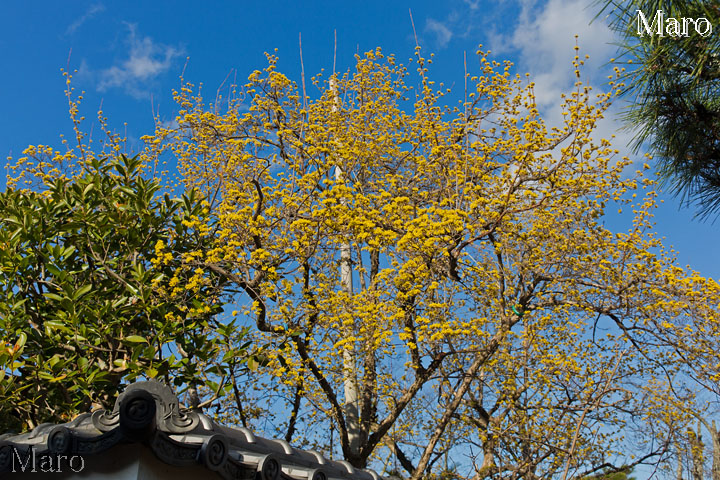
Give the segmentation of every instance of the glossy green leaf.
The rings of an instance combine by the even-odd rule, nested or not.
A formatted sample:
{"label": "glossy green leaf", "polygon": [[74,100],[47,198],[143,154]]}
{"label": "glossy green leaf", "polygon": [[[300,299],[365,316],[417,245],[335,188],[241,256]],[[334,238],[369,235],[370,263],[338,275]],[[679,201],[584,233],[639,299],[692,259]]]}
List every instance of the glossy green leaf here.
{"label": "glossy green leaf", "polygon": [[125,341],[133,343],[147,343],[147,339],[141,336],[137,335],[131,335],[124,338]]}

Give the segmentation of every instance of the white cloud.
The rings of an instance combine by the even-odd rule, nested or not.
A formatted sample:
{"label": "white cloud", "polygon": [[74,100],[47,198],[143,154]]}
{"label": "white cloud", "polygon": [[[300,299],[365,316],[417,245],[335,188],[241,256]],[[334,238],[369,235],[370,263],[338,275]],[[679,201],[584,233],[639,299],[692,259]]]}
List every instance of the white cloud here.
{"label": "white cloud", "polygon": [[425,32],[431,33],[435,36],[436,44],[439,49],[445,48],[451,39],[453,35],[452,31],[443,23],[438,21],[431,18],[426,19]]}
{"label": "white cloud", "polygon": [[132,24],[127,24],[130,31],[128,58],[120,63],[102,71],[99,74],[98,90],[105,91],[110,88],[122,87],[130,94],[139,98],[149,97],[149,93],[146,89],[148,83],[170,69],[175,59],[182,55],[182,49],[156,43],[149,37],[142,37],[137,34],[136,26]]}
{"label": "white cloud", "polygon": [[522,66],[536,74],[538,89],[546,92],[551,90],[559,93],[574,83],[572,59],[575,54],[576,34],[581,56],[590,55],[590,59],[582,73],[597,81],[599,71],[612,55],[616,48],[611,43],[614,37],[609,28],[603,23],[598,21],[591,23],[594,13],[586,0],[549,0],[542,8],[536,8],[527,2],[523,4],[519,24],[508,40],[513,48],[519,50]]}
{"label": "white cloud", "polygon": [[93,17],[97,14],[105,10],[105,5],[98,3],[90,6],[90,8],[81,16],[68,26],[65,32],[68,36],[69,35],[73,34],[80,26]]}
{"label": "white cloud", "polygon": [[[581,60],[587,53],[590,57],[581,69],[581,79],[583,83],[592,85],[594,94],[608,91],[607,76],[613,72],[608,63],[616,51],[614,34],[600,18],[593,21],[598,7],[590,0],[550,0],[541,3],[531,0],[520,0],[520,13],[515,29],[507,35],[495,35],[491,45],[494,55],[513,51],[519,54],[518,72],[530,72],[530,78],[535,84],[536,102],[549,127],[562,125],[561,94],[571,92],[576,79],[572,62],[575,55],[576,35]],[[614,133],[617,137],[612,143],[624,154],[628,154],[630,149],[626,147],[633,135],[621,129],[621,123],[616,116],[621,102],[617,101],[598,124],[593,136],[597,143],[602,138],[610,139]]]}
{"label": "white cloud", "polygon": [[451,0],[444,3],[446,14],[440,19],[430,17],[425,20],[423,30],[418,32],[420,45],[435,51],[446,48],[451,41],[459,41],[458,43],[470,41],[474,43],[473,48],[477,47],[476,41],[485,36],[497,26],[506,22],[506,10],[512,7],[515,0],[496,0],[491,9],[484,5],[482,0]]}

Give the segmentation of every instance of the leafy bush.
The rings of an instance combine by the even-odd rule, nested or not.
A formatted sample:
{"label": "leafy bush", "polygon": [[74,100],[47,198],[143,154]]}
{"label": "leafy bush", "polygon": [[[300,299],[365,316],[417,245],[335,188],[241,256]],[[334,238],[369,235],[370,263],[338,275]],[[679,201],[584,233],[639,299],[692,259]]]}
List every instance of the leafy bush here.
{"label": "leafy bush", "polygon": [[139,160],[122,157],[87,162],[81,174],[71,181],[61,176],[46,176],[40,192],[10,188],[0,194],[0,407],[0,431],[34,426],[40,422],[64,420],[89,408],[92,403],[110,407],[123,382],[141,376],[162,377],[176,385],[194,385],[204,373],[223,375],[227,365],[241,358],[247,343],[235,348],[229,344],[245,334],[218,322],[215,315],[222,311],[221,297],[222,279],[193,263],[200,253],[213,247],[202,198],[192,190],[178,200],[159,195],[160,182],[142,178]]}

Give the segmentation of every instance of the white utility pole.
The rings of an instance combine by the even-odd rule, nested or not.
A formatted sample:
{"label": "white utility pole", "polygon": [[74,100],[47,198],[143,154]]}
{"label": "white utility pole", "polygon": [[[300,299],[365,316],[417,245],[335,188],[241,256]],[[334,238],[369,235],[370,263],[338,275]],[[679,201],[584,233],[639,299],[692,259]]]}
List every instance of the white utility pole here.
{"label": "white utility pole", "polygon": [[[357,370],[356,355],[353,343],[346,343],[343,348],[343,373],[345,402],[344,407],[345,420],[348,433],[350,450],[354,454],[358,454],[360,450],[360,429],[358,399]],[[341,283],[343,291],[350,297],[353,293],[351,251],[350,243],[344,240],[340,246],[340,263]],[[337,90],[337,86],[334,76],[330,80],[330,88],[334,96],[333,113],[338,111],[340,103]],[[336,165],[334,174],[336,183],[339,184],[343,182],[343,173],[341,167]],[[347,336],[355,336],[351,326],[351,331],[347,332]]]}

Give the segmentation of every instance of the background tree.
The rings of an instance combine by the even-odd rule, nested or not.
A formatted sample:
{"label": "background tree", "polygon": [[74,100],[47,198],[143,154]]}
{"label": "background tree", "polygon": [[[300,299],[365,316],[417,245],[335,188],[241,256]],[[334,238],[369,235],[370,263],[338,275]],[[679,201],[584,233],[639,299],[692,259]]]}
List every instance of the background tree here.
{"label": "background tree", "polygon": [[[720,205],[720,37],[716,29],[720,21],[720,5],[715,1],[632,0],[597,2],[610,17],[610,26],[622,37],[619,60],[627,68],[625,96],[630,101],[624,117],[627,126],[636,130],[635,149],[648,146],[657,160],[657,169],[667,185],[687,203],[696,202],[698,216],[708,218],[716,214]],[[680,352],[684,359],[681,377],[673,379],[678,391],[693,392],[692,401],[686,394],[684,406],[690,417],[683,438],[678,447],[681,452],[677,459],[677,467],[683,469],[683,463],[691,466],[685,469],[694,476],[702,475],[703,455],[711,465],[707,469],[713,479],[720,479],[720,433],[715,424],[718,400],[715,338],[708,331],[713,329],[697,311],[691,318],[686,330],[669,335],[667,346]],[[691,25],[687,35],[638,35],[638,10],[642,11],[650,24],[659,9],[664,12],[664,18],[705,18],[713,30],[701,35]],[[650,26],[657,32],[658,24]],[[693,299],[685,299],[692,305]]]}
{"label": "background tree", "polygon": [[[652,231],[651,213],[656,195],[653,181],[624,175],[629,159],[619,159],[608,141],[593,142],[590,135],[613,95],[603,94],[592,100],[591,89],[579,82],[563,102],[564,125],[549,129],[537,111],[532,83],[511,75],[509,64],[498,64],[480,53],[480,74],[469,78],[468,96],[455,108],[440,105],[447,90],[435,87],[427,75],[428,61],[417,55],[417,91],[406,86],[407,69],[377,50],[358,58],[354,72],[325,84],[316,76],[319,98],[313,100],[276,69],[276,58],[270,55],[268,68],[253,73],[244,89],[225,108],[206,104],[188,83],[178,94],[177,128],[160,127],[147,138],[146,164],[155,164],[166,152],[175,156],[187,187],[202,189],[209,202],[220,248],[203,258],[205,268],[232,282],[242,294],[240,316],[254,324],[269,353],[270,378],[257,378],[254,403],[261,407],[267,391],[280,392],[265,404],[270,415],[280,409],[288,420],[275,424],[277,435],[330,452],[339,443],[343,458],[358,468],[378,461],[415,479],[431,474],[455,474],[478,478],[571,478],[625,471],[640,463],[658,463],[668,456],[686,417],[678,402],[665,401],[682,361],[665,332],[680,334],[687,304],[701,290],[710,306],[720,299],[718,284],[679,268]],[[609,202],[631,203],[633,222],[628,232],[612,232],[600,222]],[[347,409],[347,378],[357,379],[356,408]],[[343,272],[349,247],[353,289],[348,289]],[[717,322],[717,311],[702,309],[696,321]],[[626,193],[640,191],[642,198],[633,203]],[[358,428],[361,442],[353,443],[351,429]],[[582,60],[573,60],[578,78]],[[358,411],[357,425],[348,413]]]}
{"label": "background tree", "polygon": [[[626,125],[637,132],[635,147],[649,146],[657,161],[657,169],[673,191],[689,203],[696,202],[699,216],[706,218],[716,213],[720,205],[720,37],[716,31],[720,23],[720,7],[716,1],[634,0],[627,1],[601,0],[601,15],[608,13],[611,19],[610,25],[622,38],[618,58],[627,68],[625,92],[629,105],[624,117]],[[711,29],[700,35],[691,24],[686,36],[676,35],[638,34],[638,10],[642,11],[650,25],[658,10],[664,11],[664,19],[673,18],[707,19]],[[663,32],[667,24],[660,25]]]}
{"label": "background tree", "polygon": [[[42,177],[42,188],[36,191],[9,188],[0,194],[0,367],[0,430],[30,428],[43,421],[62,421],[88,409],[93,402],[110,408],[122,384],[139,376],[164,378],[167,383],[185,388],[208,384],[216,394],[228,386],[225,381],[231,368],[244,360],[243,331],[220,324],[216,315],[222,311],[222,278],[191,265],[196,251],[209,248],[212,243],[205,206],[197,192],[189,191],[180,199],[158,196],[159,182],[142,178],[139,159],[122,156],[111,159],[95,159],[84,165],[73,180],[51,174]],[[222,358],[228,350],[234,355]]]}

